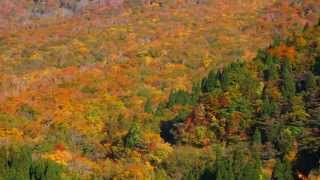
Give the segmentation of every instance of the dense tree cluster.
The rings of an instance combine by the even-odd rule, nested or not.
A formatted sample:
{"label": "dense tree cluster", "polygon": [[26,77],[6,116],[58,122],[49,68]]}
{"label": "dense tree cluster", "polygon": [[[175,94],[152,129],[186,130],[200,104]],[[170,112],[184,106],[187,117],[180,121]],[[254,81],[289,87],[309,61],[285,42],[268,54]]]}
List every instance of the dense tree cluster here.
{"label": "dense tree cluster", "polygon": [[47,180],[51,179],[53,180],[57,180],[61,179],[61,175],[64,171],[62,167],[54,162],[55,161],[41,159],[41,158],[36,159],[36,158],[32,156],[32,152],[30,148],[21,146],[19,147],[6,147],[8,148],[2,147],[0,150],[0,168],[1,166],[0,175],[1,179],[7,180],[12,179],[19,179],[42,180]]}
{"label": "dense tree cluster", "polygon": [[[249,148],[251,154],[244,154],[245,158],[254,159],[247,164],[242,163],[244,170],[232,168],[240,166],[232,160],[233,156],[228,153],[223,158],[219,149],[212,173],[216,179],[262,179],[266,178],[279,179],[293,179],[297,172],[307,174],[313,169],[319,168],[319,156],[314,154],[319,153],[319,146],[311,142],[319,138],[318,108],[319,101],[318,97],[320,80],[316,70],[319,63],[319,50],[312,49],[307,45],[302,48],[295,47],[297,53],[310,59],[301,59],[301,63],[284,56],[274,56],[271,52],[280,46],[297,45],[297,38],[286,43],[282,42],[272,45],[268,49],[260,51],[253,62],[235,62],[217,71],[215,70],[209,72],[208,76],[203,79],[201,87],[202,92],[198,102],[185,121],[176,123],[171,130],[178,144],[188,144],[203,147],[213,144],[224,144],[224,153],[237,149],[239,143],[243,144],[242,148]],[[262,174],[262,162],[276,160],[271,174]],[[298,158],[316,158],[308,163]],[[304,33],[304,37],[315,31],[309,30]],[[244,156],[237,152],[234,156]],[[234,173],[243,171],[243,175]],[[298,156],[297,160],[294,160],[294,156]],[[319,30],[319,26],[314,28]]]}
{"label": "dense tree cluster", "polygon": [[[317,0],[299,1],[284,0],[280,1],[260,0],[245,1],[215,0],[94,0],[28,1],[29,6],[18,0],[0,2],[0,26],[3,26],[1,14],[16,18],[13,4],[31,10],[36,18],[22,29],[12,23],[13,31],[6,30],[0,38],[0,179],[161,179],[192,179],[245,180],[286,179],[319,177],[320,121],[320,57],[319,26],[312,26],[320,5]],[[61,20],[51,19],[51,7],[77,15]],[[272,41],[272,36],[277,37],[269,47],[256,52],[258,48],[265,47]],[[118,4],[117,8],[111,9],[103,3]],[[25,22],[17,17],[18,22]]]}

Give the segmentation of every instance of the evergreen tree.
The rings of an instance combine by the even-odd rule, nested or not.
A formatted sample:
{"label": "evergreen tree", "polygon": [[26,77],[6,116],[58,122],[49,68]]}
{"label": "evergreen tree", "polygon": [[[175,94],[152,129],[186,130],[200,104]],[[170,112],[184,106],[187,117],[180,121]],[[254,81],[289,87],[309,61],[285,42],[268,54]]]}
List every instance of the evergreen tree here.
{"label": "evergreen tree", "polygon": [[279,159],[276,163],[276,164],[273,170],[272,179],[279,180],[285,180],[283,170],[283,166],[281,161]]}
{"label": "evergreen tree", "polygon": [[203,79],[202,84],[202,92],[206,93],[207,92],[212,92],[214,89],[219,88],[220,88],[220,83],[218,75],[216,71],[213,70],[209,72],[208,77]]}
{"label": "evergreen tree", "polygon": [[231,76],[231,70],[229,70],[233,68],[228,68],[230,69],[223,69],[225,70],[221,73],[220,77],[221,87],[224,91],[225,90],[232,84],[233,84],[233,82]]}
{"label": "evergreen tree", "polygon": [[282,160],[278,160],[275,166],[273,171],[272,178],[276,180],[292,180],[294,179],[292,173],[291,165],[289,161],[286,159]]}
{"label": "evergreen tree", "polygon": [[126,147],[131,148],[135,147],[140,141],[141,139],[141,130],[139,125],[137,124],[139,123],[134,122],[132,126],[130,128],[126,136],[125,137],[124,142]]}
{"label": "evergreen tree", "polygon": [[280,34],[277,34],[274,38],[273,40],[272,47],[276,47],[280,45],[281,43],[281,38]]}
{"label": "evergreen tree", "polygon": [[168,107],[170,108],[177,104],[184,105],[191,104],[192,100],[190,95],[189,93],[182,90],[178,90],[180,91],[174,91],[170,93],[168,103]]}
{"label": "evergreen tree", "polygon": [[282,72],[281,70],[282,78],[282,86],[281,88],[283,96],[287,99],[291,99],[295,94],[296,89],[295,84],[295,80],[292,73],[292,69],[291,64],[289,60],[285,60],[285,61],[282,66]]}
{"label": "evergreen tree", "polygon": [[224,157],[222,155],[221,149],[222,148],[218,147],[216,149],[216,157],[215,174],[216,180],[224,180],[228,178],[227,168],[226,165],[226,161]]}
{"label": "evergreen tree", "polygon": [[0,148],[0,177],[5,179],[12,180],[28,179],[33,180],[57,180],[62,179],[60,175],[62,171],[62,167],[52,161],[48,160],[41,160],[43,159],[33,160],[32,157],[32,153],[30,148],[24,147],[11,147],[7,148]]}
{"label": "evergreen tree", "polygon": [[260,179],[260,175],[258,170],[256,166],[255,168],[255,164],[252,162],[248,162],[245,166],[242,177],[240,178],[243,180],[256,180]]}
{"label": "evergreen tree", "polygon": [[58,165],[51,161],[47,160],[39,160],[31,165],[29,172],[30,176],[30,180],[59,180],[61,179],[60,174],[61,170],[61,166]]}
{"label": "evergreen tree", "polygon": [[144,111],[148,113],[152,113],[153,109],[152,111],[152,104],[150,98],[147,98],[147,100],[144,107]]}
{"label": "evergreen tree", "polygon": [[180,90],[178,92],[177,90],[176,97],[176,104],[178,104],[185,105],[190,103],[191,99],[190,100],[190,96],[187,92]]}
{"label": "evergreen tree", "polygon": [[290,161],[286,158],[284,159],[282,165],[283,163],[283,170],[284,178],[287,180],[291,180],[295,179],[293,177],[292,167]]}
{"label": "evergreen tree", "polygon": [[309,91],[312,90],[317,86],[316,79],[312,72],[307,72],[305,82],[305,89]]}
{"label": "evergreen tree", "polygon": [[270,97],[269,99],[269,96],[264,96],[262,100],[262,108],[261,106],[262,112],[262,116],[266,117],[270,117],[270,116],[274,115],[274,114],[276,111],[278,107],[276,102],[272,101]]}
{"label": "evergreen tree", "polygon": [[226,180],[235,180],[235,178],[233,168],[233,163],[232,159],[228,158],[226,161],[226,170],[227,174],[226,176]]}
{"label": "evergreen tree", "polygon": [[191,103],[192,105],[196,104],[198,100],[201,93],[201,85],[200,83],[197,83],[193,84],[191,96]]}
{"label": "evergreen tree", "polygon": [[23,147],[10,147],[8,148],[2,148],[1,151],[1,166],[2,173],[1,171],[0,177],[4,177],[6,179],[26,179],[28,176],[28,172],[29,168],[32,163],[31,151],[29,148]]}
{"label": "evergreen tree", "polygon": [[216,152],[216,156],[215,173],[215,179],[218,180],[235,180],[235,177],[233,165],[233,159],[227,158],[229,157],[222,156],[220,147],[218,147]]}
{"label": "evergreen tree", "polygon": [[160,102],[155,112],[155,115],[158,116],[162,116],[164,114],[165,104],[162,102]]}
{"label": "evergreen tree", "polygon": [[241,180],[242,175],[243,171],[243,166],[245,163],[245,159],[244,154],[241,148],[237,148],[233,154],[233,169],[234,175],[236,180]]}
{"label": "evergreen tree", "polygon": [[246,65],[244,64],[246,63],[241,62],[236,62],[230,64],[230,65],[225,68],[224,69],[219,75],[219,72],[217,76],[218,78],[219,76],[221,89],[225,90],[232,89],[236,88],[236,89],[240,87],[241,93],[245,94],[243,95],[247,95],[254,94],[250,91],[255,91],[255,86],[257,85],[253,78],[252,77],[252,73],[248,70]]}
{"label": "evergreen tree", "polygon": [[226,165],[226,161],[225,159],[222,159],[218,160],[218,161],[216,165],[216,180],[224,180],[228,179],[228,173]]}
{"label": "evergreen tree", "polygon": [[255,171],[254,176],[255,177],[258,179],[261,179],[263,177],[262,168],[261,153],[261,149],[258,145],[258,147],[254,149],[252,153],[254,166]]}
{"label": "evergreen tree", "polygon": [[253,147],[249,156],[247,162],[243,163],[243,169],[240,180],[241,179],[244,180],[249,180],[262,179],[263,175],[262,170],[262,164],[260,156],[260,154],[259,141],[261,144],[261,138],[260,131],[257,129],[255,132],[254,138],[252,139],[256,139],[255,142],[256,142]]}
{"label": "evergreen tree", "polygon": [[256,145],[261,145],[262,143],[261,137],[261,133],[259,129],[257,127],[256,129],[253,136],[253,144]]}
{"label": "evergreen tree", "polygon": [[263,60],[264,65],[267,66],[267,67],[272,65],[273,63],[274,65],[274,57],[267,52],[265,52],[265,55],[262,60]]}
{"label": "evergreen tree", "polygon": [[208,92],[207,85],[208,81],[207,83],[208,80],[207,77],[204,77],[201,82],[201,91],[204,93]]}
{"label": "evergreen tree", "polygon": [[264,72],[264,80],[269,81],[273,80],[277,80],[278,78],[278,70],[276,64],[272,64],[270,65],[269,65],[267,69]]}
{"label": "evergreen tree", "polygon": [[176,103],[176,93],[173,91],[172,91],[169,96],[167,105],[169,108],[173,107]]}
{"label": "evergreen tree", "polygon": [[278,78],[278,64],[279,60],[275,57],[271,56],[270,54],[266,54],[266,56],[263,60],[264,66],[263,76],[264,74],[264,80],[269,81],[273,80],[277,80]]}

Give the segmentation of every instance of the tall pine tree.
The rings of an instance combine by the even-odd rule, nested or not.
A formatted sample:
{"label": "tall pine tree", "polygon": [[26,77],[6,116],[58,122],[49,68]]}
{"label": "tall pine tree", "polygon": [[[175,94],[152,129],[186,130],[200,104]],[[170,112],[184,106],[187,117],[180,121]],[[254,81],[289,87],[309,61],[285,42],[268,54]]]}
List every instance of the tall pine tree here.
{"label": "tall pine tree", "polygon": [[289,60],[287,58],[282,65],[281,76],[282,74],[282,84],[281,89],[283,96],[287,99],[291,99],[295,94],[296,90],[295,81],[292,71],[292,66]]}

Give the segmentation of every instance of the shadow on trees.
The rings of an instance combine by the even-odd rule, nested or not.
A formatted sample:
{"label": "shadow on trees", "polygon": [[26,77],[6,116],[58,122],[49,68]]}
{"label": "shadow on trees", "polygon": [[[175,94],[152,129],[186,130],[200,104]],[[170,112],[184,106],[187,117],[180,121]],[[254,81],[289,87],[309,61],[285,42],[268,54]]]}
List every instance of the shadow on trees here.
{"label": "shadow on trees", "polygon": [[176,131],[179,124],[183,123],[186,118],[190,113],[188,110],[184,110],[180,112],[174,119],[166,121],[162,121],[160,124],[160,134],[161,138],[165,140],[165,142],[172,144],[177,144],[177,141],[176,141],[174,132]]}
{"label": "shadow on trees", "polygon": [[161,122],[160,127],[160,131],[161,129],[160,135],[162,138],[163,139],[167,142],[171,144],[176,144],[176,139],[175,141],[174,134],[172,132],[175,128],[176,127],[176,123],[180,122],[176,119],[172,119],[174,120],[165,121]]}
{"label": "shadow on trees", "polygon": [[294,163],[294,167],[292,168],[296,171],[294,172],[299,172],[307,176],[310,174],[311,170],[318,168],[319,168],[320,155],[319,152],[315,152],[307,150],[303,150],[299,152],[296,160]]}

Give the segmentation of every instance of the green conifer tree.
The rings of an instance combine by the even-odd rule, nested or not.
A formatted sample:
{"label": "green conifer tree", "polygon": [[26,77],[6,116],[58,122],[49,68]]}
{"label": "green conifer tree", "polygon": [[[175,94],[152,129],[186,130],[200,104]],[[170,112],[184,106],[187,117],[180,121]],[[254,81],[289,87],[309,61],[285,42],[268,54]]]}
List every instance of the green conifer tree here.
{"label": "green conifer tree", "polygon": [[216,71],[213,70],[209,72],[208,77],[203,79],[202,84],[202,92],[211,92],[215,89],[220,88],[220,83],[218,75]]}
{"label": "green conifer tree", "polygon": [[276,111],[278,107],[276,102],[272,101],[270,97],[269,99],[269,96],[264,96],[262,100],[262,105],[261,110],[262,108],[262,112],[261,112],[263,117],[269,117],[273,115]]}
{"label": "green conifer tree", "polygon": [[262,143],[261,136],[261,132],[257,127],[256,129],[253,136],[253,144],[256,145],[261,145]]}
{"label": "green conifer tree", "polygon": [[144,111],[148,113],[152,113],[153,112],[152,107],[152,103],[150,99],[151,98],[147,98],[147,100],[144,107]]}
{"label": "green conifer tree", "polygon": [[11,180],[22,180],[26,179],[35,180],[60,180],[61,178],[62,169],[59,165],[52,161],[44,160],[40,159],[32,160],[32,152],[30,148],[26,147],[18,147],[0,148],[0,178]]}
{"label": "green conifer tree", "polygon": [[242,174],[243,174],[243,170],[245,162],[245,158],[243,150],[241,148],[237,148],[233,154],[233,168],[234,176],[236,180],[241,180]]}
{"label": "green conifer tree", "polygon": [[292,180],[294,179],[292,173],[291,165],[290,162],[286,159],[282,160],[278,160],[275,166],[273,171],[272,178],[278,180]]}
{"label": "green conifer tree", "polygon": [[29,172],[30,178],[30,180],[60,180],[61,178],[60,173],[62,169],[61,166],[60,166],[53,162],[49,160],[38,160],[38,161],[33,163],[30,168]]}
{"label": "green conifer tree", "polygon": [[243,172],[243,174],[241,178],[243,180],[258,180],[259,178],[259,174],[256,167],[255,166],[253,162],[248,162],[245,166]]}
{"label": "green conifer tree", "polygon": [[133,148],[134,147],[140,142],[141,138],[141,130],[139,125],[137,124],[139,123],[134,122],[132,126],[130,128],[127,134],[124,139],[125,146],[129,148]]}
{"label": "green conifer tree", "polygon": [[282,78],[282,86],[281,88],[283,96],[287,99],[291,99],[295,94],[296,90],[295,84],[295,80],[292,73],[292,69],[291,64],[289,60],[285,60],[285,61],[282,66],[282,72],[281,70]]}
{"label": "green conifer tree", "polygon": [[165,104],[162,102],[160,102],[155,112],[155,115],[158,116],[163,116],[165,107]]}
{"label": "green conifer tree", "polygon": [[307,90],[309,91],[314,89],[314,87],[315,89],[317,85],[316,80],[316,78],[312,72],[307,72],[305,82],[305,86],[306,90]]}
{"label": "green conifer tree", "polygon": [[201,85],[200,83],[197,83],[193,84],[191,96],[191,104],[194,105],[196,104],[198,100],[201,93]]}
{"label": "green conifer tree", "polygon": [[229,179],[231,176],[231,174],[229,174],[232,168],[228,161],[224,156],[223,158],[222,152],[220,147],[217,147],[216,150],[216,157],[215,174],[216,180],[229,180]]}

